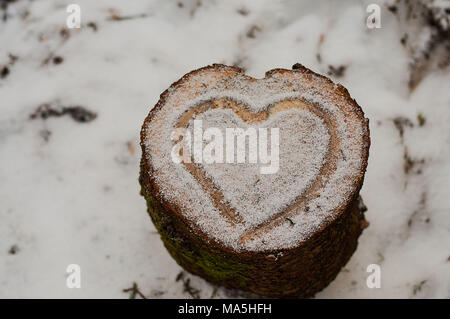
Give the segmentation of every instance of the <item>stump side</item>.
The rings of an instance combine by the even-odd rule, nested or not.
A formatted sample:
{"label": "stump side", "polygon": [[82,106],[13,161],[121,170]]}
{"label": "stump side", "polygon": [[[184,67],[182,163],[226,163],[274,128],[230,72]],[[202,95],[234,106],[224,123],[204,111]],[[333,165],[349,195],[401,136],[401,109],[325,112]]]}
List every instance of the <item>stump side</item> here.
{"label": "stump side", "polygon": [[143,153],[140,176],[141,193],[146,200],[149,214],[166,248],[177,263],[188,271],[205,279],[215,284],[251,292],[267,297],[310,297],[327,286],[337,275],[350,258],[357,247],[358,238],[367,224],[360,206],[359,190],[341,214],[335,220],[315,233],[308,239],[293,248],[267,251],[235,251],[209,238],[198,229],[188,223],[176,209],[162,199],[155,184],[152,180],[150,168],[146,164]]}

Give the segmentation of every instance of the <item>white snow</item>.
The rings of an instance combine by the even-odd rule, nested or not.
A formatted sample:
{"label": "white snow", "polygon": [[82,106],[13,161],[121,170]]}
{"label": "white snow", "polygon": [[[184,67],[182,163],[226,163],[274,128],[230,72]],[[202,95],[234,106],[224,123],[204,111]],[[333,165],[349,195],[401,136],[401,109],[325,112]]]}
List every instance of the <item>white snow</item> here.
{"label": "white snow", "polygon": [[[211,63],[240,64],[250,76],[261,78],[267,70],[278,67],[289,68],[298,61],[318,73],[326,74],[330,66],[347,65],[344,76],[331,78],[343,84],[362,107],[370,123],[372,142],[366,178],[361,193],[368,208],[366,216],[371,223],[360,238],[358,249],[334,282],[316,296],[320,298],[380,298],[405,297],[450,298],[450,199],[448,195],[450,174],[450,74],[449,67],[431,70],[411,93],[408,88],[410,53],[399,43],[404,31],[396,18],[382,2],[382,28],[370,30],[365,26],[367,1],[247,1],[203,1],[199,7],[196,0],[181,0],[182,8],[173,1],[78,1],[82,10],[82,29],[71,31],[67,40],[59,34],[65,24],[68,1],[22,1],[9,5],[7,22],[0,21],[0,67],[9,63],[8,52],[19,58],[15,63],[8,66],[10,73],[0,80],[0,297],[104,297],[121,298],[129,296],[121,291],[136,281],[143,292],[150,297],[190,297],[176,277],[181,269],[166,252],[147,215],[144,199],[140,196],[137,179],[140,155],[139,132],[143,120],[163,90],[185,73]],[[42,103],[65,106],[80,105],[98,113],[98,117],[90,123],[77,123],[69,117],[30,120],[29,116]],[[66,266],[73,263],[81,265],[81,289],[66,288]],[[374,263],[381,265],[381,289],[368,289],[366,266]],[[215,288],[198,277],[186,275],[204,298],[211,297]],[[405,127],[402,140],[393,122],[399,116],[409,119],[415,126]],[[110,20],[112,7],[121,16],[148,15],[122,21]],[[61,64],[43,63],[51,54],[65,58]],[[405,174],[404,148],[413,167]],[[230,293],[220,288],[215,297],[228,297]],[[419,112],[427,119],[421,127],[417,119]],[[18,247],[15,255],[8,252],[14,244]],[[98,31],[86,25],[95,21]],[[46,142],[44,130],[52,131]]]}
{"label": "white snow", "polygon": [[[221,66],[190,75],[185,82],[169,90],[163,107],[153,114],[144,131],[147,159],[155,172],[154,177],[162,195],[171,203],[181,208],[182,213],[208,235],[236,250],[269,250],[293,247],[310,236],[319,227],[329,220],[333,213],[354,194],[354,183],[362,168],[362,158],[366,156],[367,146],[364,141],[366,130],[366,120],[358,117],[352,104],[344,97],[334,92],[336,86],[320,77],[307,75],[302,72],[293,72],[286,75],[275,72],[264,79],[252,80],[233,69]],[[279,144],[280,150],[280,169],[276,174],[263,176],[255,171],[255,165],[208,165],[202,163],[201,168],[223,195],[224,199],[243,221],[231,224],[214,205],[211,197],[185,167],[184,164],[174,163],[171,155],[173,146],[171,135],[185,112],[205,101],[217,99],[222,97],[241,103],[254,113],[274,110],[282,103],[289,103],[290,111],[279,111],[260,123],[257,127],[278,127],[281,133]],[[249,126],[229,110],[210,110],[195,117],[210,127],[228,128]],[[242,243],[243,236],[296,202],[300,196],[305,196],[289,215],[292,219],[293,225],[286,221],[273,234],[268,231]],[[321,176],[324,184],[317,192],[311,188],[325,162],[325,155],[329,151],[327,158],[336,158],[331,165],[329,176]],[[305,108],[306,103],[298,102],[299,98],[315,103],[314,109],[331,124],[319,126],[318,117]],[[337,149],[329,148],[331,130],[336,137]],[[305,122],[306,115],[317,121],[310,124]],[[302,141],[306,142],[312,149],[302,148]],[[298,114],[304,114],[299,119]]]}

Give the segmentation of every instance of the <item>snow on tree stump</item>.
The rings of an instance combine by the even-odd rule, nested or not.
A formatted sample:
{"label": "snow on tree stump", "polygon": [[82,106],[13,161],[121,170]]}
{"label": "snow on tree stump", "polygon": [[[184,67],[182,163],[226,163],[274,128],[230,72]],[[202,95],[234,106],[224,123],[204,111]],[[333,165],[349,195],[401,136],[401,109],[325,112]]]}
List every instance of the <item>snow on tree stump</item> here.
{"label": "snow on tree stump", "polygon": [[358,238],[368,224],[365,219],[359,194],[367,164],[370,143],[368,123],[361,109],[344,88],[298,64],[292,70],[276,69],[267,72],[264,79],[255,79],[248,76],[239,68],[215,64],[188,73],[162,94],[159,101],[146,118],[141,131],[142,158],[140,175],[141,193],[145,197],[151,218],[170,254],[185,269],[215,284],[252,292],[267,297],[310,297],[328,285],[337,275],[356,249]]}

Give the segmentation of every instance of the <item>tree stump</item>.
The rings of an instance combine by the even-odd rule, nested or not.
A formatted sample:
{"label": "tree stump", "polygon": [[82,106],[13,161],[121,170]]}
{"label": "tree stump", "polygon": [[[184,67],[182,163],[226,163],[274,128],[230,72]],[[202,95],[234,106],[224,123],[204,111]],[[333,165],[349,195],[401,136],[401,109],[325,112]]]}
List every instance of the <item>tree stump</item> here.
{"label": "tree stump", "polygon": [[140,175],[141,193],[145,197],[151,218],[170,254],[185,269],[215,284],[252,292],[267,297],[310,297],[328,285],[337,275],[356,249],[358,237],[367,225],[359,194],[367,164],[370,141],[368,123],[361,109],[344,88],[298,64],[292,70],[276,69],[267,72],[264,79],[255,79],[248,76],[239,68],[215,64],[188,73],[162,94],[160,100],[145,119],[141,133],[142,154]]}

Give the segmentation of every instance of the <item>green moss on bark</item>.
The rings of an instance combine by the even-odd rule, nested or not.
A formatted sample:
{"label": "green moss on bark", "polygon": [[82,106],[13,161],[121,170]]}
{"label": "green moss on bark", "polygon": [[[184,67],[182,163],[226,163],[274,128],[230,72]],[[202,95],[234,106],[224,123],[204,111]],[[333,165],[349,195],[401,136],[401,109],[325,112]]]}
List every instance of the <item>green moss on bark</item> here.
{"label": "green moss on bark", "polygon": [[[215,283],[222,284],[224,282],[237,283],[234,288],[244,288],[247,284],[248,278],[243,275],[250,271],[253,266],[229,258],[221,253],[213,243],[209,243],[199,236],[186,229],[194,238],[188,239],[184,237],[185,232],[178,231],[181,227],[186,228],[186,225],[177,224],[165,213],[165,208],[150,193],[145,191],[145,187],[141,185],[141,192],[146,200],[149,214],[155,226],[158,231],[165,246],[175,260],[183,267],[191,272],[202,276]],[[208,247],[208,249],[201,248]]]}

